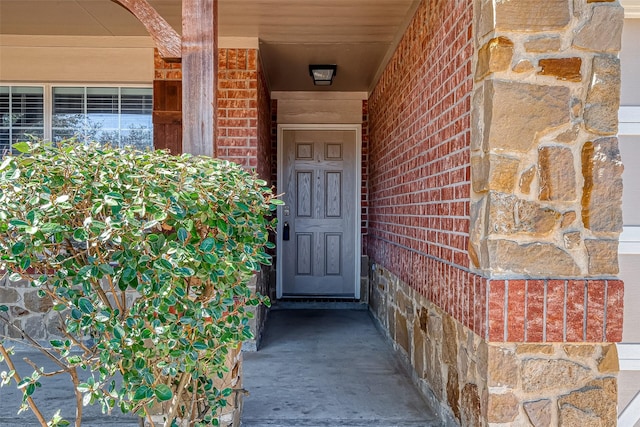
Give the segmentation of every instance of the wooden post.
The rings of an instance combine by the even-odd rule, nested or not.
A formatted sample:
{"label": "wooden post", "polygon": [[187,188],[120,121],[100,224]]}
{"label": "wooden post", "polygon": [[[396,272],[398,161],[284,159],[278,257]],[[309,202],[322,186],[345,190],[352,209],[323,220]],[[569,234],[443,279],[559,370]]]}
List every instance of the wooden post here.
{"label": "wooden post", "polygon": [[182,152],[187,153],[211,156],[216,156],[215,144],[217,109],[217,20],[218,0],[182,0],[182,9],[182,118],[183,133]]}

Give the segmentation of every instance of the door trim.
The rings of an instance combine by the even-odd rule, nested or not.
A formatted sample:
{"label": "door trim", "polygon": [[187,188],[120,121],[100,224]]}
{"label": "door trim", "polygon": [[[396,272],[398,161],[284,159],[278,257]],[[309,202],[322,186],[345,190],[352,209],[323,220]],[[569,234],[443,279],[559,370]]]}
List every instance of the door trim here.
{"label": "door trim", "polygon": [[[354,130],[356,133],[356,153],[355,166],[356,170],[355,179],[355,211],[353,229],[356,234],[355,239],[356,253],[354,257],[354,294],[356,299],[360,299],[360,276],[362,249],[361,225],[362,161],[362,124],[278,124],[277,145],[277,182],[279,186],[282,185],[284,177],[283,164],[283,132],[289,130],[316,130],[320,131],[329,130]],[[282,206],[278,206],[277,211],[278,224],[277,224],[276,247],[276,296],[279,300],[283,296],[282,281],[282,257],[281,253],[282,249]]]}

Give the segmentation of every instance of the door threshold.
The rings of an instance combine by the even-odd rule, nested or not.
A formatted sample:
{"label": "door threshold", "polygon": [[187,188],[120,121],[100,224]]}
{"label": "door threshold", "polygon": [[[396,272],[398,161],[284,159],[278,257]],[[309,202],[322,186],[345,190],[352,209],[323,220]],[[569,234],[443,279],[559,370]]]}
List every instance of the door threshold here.
{"label": "door threshold", "polygon": [[281,310],[304,309],[310,310],[313,309],[331,309],[354,310],[368,310],[368,304],[355,299],[329,298],[284,298],[275,301],[271,306],[271,310]]}

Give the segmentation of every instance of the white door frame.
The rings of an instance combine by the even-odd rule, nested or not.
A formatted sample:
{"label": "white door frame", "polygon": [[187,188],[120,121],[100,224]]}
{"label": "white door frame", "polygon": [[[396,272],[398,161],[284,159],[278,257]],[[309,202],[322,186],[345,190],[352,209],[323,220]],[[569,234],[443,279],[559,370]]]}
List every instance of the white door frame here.
{"label": "white door frame", "polygon": [[[362,124],[278,124],[277,147],[277,183],[280,189],[284,179],[283,162],[283,133],[287,130],[353,130],[356,132],[355,187],[355,210],[353,229],[356,234],[355,239],[356,252],[354,266],[354,294],[356,299],[360,299],[360,288],[361,250],[362,245],[361,234],[361,197],[362,175],[362,136],[361,132],[362,128]],[[282,206],[278,206],[277,213],[278,219],[276,241],[276,297],[281,299],[283,295],[282,282]]]}

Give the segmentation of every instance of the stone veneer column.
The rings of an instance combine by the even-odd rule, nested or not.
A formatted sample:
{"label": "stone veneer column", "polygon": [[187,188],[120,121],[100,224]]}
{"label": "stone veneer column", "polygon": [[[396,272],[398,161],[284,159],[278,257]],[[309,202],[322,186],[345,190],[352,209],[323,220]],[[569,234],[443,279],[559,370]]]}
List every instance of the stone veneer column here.
{"label": "stone veneer column", "polygon": [[490,425],[616,425],[616,382],[618,362],[614,342],[621,340],[623,283],[616,279],[618,237],[621,230],[622,165],[616,139],[620,81],[619,52],[624,11],[616,1],[577,0],[515,1],[475,0],[474,25],[476,47],[475,84],[472,105],[471,163],[472,167],[471,222],[469,250],[472,271],[487,279],[487,290],[486,423]]}

